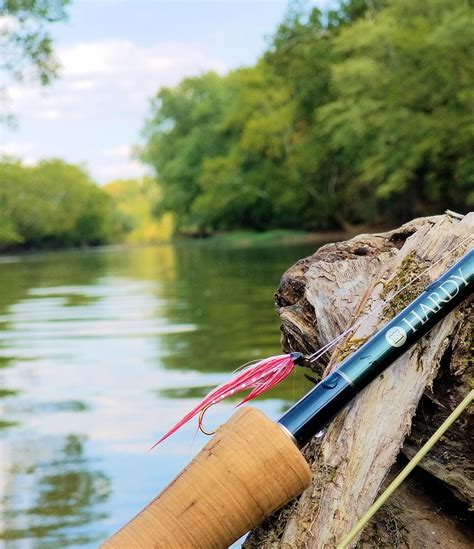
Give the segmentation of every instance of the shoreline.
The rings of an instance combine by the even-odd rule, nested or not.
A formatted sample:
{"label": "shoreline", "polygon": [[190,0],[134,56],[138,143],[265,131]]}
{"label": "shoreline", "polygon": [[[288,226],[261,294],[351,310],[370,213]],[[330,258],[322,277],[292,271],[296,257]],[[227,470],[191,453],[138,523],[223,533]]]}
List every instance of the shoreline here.
{"label": "shoreline", "polygon": [[32,256],[37,254],[74,253],[109,250],[116,251],[127,249],[169,245],[223,245],[233,247],[250,247],[281,244],[298,244],[311,243],[320,244],[350,239],[354,236],[361,233],[388,230],[388,227],[355,227],[350,230],[332,230],[311,232],[283,229],[273,229],[266,231],[238,231],[222,232],[207,236],[177,235],[167,241],[146,242],[133,244],[119,242],[94,246],[60,247],[22,247],[0,250],[0,258],[24,256]]}

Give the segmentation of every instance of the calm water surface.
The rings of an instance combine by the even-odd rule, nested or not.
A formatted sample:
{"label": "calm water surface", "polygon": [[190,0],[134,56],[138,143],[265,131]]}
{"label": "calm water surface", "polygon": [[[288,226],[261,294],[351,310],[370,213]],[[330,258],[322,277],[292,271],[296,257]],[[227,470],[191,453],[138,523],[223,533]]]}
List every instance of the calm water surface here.
{"label": "calm water surface", "polygon": [[[282,272],[297,259],[312,252],[315,245],[233,249],[201,244],[130,249],[38,254],[0,258],[0,546],[8,549],[94,547],[126,521],[168,483],[207,440],[201,433],[195,437],[195,423],[188,425],[152,453],[146,453],[150,445],[213,386],[223,381],[237,366],[249,360],[279,352],[279,326],[272,295]],[[274,419],[308,388],[300,375],[296,375],[256,404]],[[205,416],[209,428],[225,420],[232,412],[235,402],[217,406]]]}

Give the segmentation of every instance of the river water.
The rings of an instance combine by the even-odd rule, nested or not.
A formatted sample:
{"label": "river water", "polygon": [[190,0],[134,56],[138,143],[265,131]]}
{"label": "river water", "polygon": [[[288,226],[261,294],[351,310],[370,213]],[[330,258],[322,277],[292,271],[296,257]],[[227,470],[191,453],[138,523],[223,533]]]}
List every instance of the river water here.
{"label": "river water", "polygon": [[[6,549],[95,547],[156,495],[207,441],[193,422],[149,454],[148,449],[160,436],[214,386],[225,380],[239,364],[279,352],[279,322],[273,306],[273,293],[283,272],[296,260],[312,252],[315,245],[281,245],[242,249],[202,243],[150,247],[33,254],[0,258],[0,546]],[[255,404],[272,418],[276,418],[308,388],[308,383],[298,372]],[[232,412],[236,401],[214,407],[205,417],[208,429],[224,421]]]}

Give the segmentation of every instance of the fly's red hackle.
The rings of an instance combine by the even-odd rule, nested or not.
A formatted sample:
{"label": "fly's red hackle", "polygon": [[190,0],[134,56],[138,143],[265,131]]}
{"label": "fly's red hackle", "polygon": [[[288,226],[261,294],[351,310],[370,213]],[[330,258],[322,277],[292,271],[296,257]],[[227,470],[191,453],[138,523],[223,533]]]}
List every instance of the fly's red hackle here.
{"label": "fly's red hackle", "polygon": [[203,410],[212,405],[220,402],[226,398],[243,391],[251,390],[238,405],[239,406],[262,394],[279,383],[289,375],[293,370],[296,364],[296,360],[300,355],[297,353],[293,353],[270,357],[256,362],[244,368],[240,371],[230,380],[214,389],[194,408],[187,414],[152,446],[152,449],[176,432],[180,428]]}

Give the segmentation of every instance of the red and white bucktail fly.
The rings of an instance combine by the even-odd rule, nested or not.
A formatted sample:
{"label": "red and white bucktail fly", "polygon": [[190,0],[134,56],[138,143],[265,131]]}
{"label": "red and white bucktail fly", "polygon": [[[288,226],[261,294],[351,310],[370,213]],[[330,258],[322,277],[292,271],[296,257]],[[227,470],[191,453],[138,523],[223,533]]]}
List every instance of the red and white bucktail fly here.
{"label": "red and white bucktail fly", "polygon": [[181,427],[198,414],[204,411],[210,406],[218,403],[236,393],[251,389],[245,397],[237,406],[239,406],[262,394],[284,380],[293,370],[296,364],[303,359],[303,355],[295,352],[294,353],[279,355],[260,360],[245,367],[241,370],[230,380],[214,389],[194,408],[187,414],[152,446],[151,450],[177,431]]}

